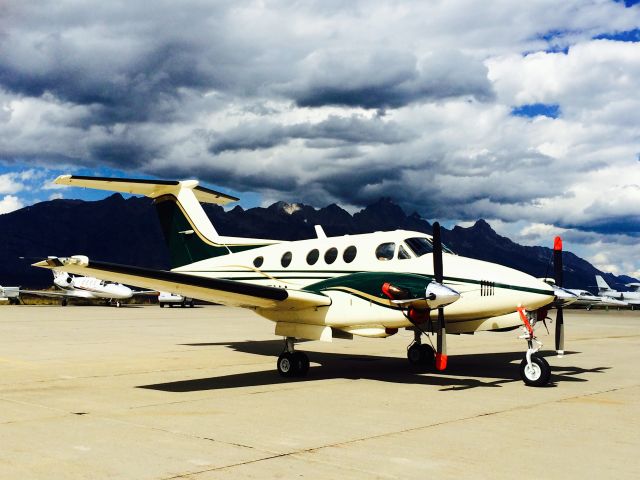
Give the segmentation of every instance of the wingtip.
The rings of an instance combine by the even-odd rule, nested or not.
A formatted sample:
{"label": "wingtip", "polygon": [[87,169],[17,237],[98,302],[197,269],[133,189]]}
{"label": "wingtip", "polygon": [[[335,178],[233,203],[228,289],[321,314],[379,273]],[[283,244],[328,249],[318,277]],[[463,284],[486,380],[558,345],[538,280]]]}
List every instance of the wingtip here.
{"label": "wingtip", "polygon": [[51,257],[32,264],[33,267],[45,268],[50,269],[62,266],[64,264],[56,257]]}
{"label": "wingtip", "polygon": [[56,178],[53,182],[55,184],[63,184],[67,185],[70,184],[70,180],[72,176],[72,175],[67,174],[65,175],[61,175]]}

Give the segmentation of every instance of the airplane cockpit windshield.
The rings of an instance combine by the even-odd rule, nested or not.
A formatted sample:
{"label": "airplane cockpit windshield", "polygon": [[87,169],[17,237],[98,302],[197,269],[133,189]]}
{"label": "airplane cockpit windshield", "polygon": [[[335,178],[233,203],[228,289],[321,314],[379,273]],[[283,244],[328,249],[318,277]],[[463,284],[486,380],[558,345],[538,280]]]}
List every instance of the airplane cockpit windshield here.
{"label": "airplane cockpit windshield", "polygon": [[[431,242],[428,238],[424,237],[414,237],[405,239],[405,243],[417,257],[433,252],[433,246]],[[454,254],[454,252],[443,244],[443,250],[445,253]]]}

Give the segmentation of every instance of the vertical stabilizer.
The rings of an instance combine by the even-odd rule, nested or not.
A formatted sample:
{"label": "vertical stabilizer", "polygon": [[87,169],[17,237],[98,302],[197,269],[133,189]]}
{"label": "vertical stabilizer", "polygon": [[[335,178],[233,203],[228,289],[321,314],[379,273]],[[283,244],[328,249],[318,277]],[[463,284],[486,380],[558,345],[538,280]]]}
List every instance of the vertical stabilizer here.
{"label": "vertical stabilizer", "polygon": [[56,178],[55,183],[60,184],[144,195],[153,199],[159,216],[164,236],[170,251],[172,269],[202,260],[275,243],[278,240],[272,240],[222,236],[217,232],[200,203],[201,202],[223,205],[238,200],[237,198],[200,186],[196,180],[177,181],[92,177],[64,175]]}
{"label": "vertical stabilizer", "polygon": [[596,274],[595,279],[596,277],[596,282],[598,289],[599,292],[602,292],[611,291],[611,289],[602,276]]}

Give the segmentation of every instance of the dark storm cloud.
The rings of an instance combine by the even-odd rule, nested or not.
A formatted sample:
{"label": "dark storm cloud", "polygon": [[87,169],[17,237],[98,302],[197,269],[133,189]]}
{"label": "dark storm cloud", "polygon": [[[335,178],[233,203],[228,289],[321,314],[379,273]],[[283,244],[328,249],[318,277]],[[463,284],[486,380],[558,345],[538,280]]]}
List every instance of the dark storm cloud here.
{"label": "dark storm cloud", "polygon": [[453,97],[470,96],[482,101],[490,100],[494,96],[491,85],[487,78],[487,69],[482,63],[454,51],[434,53],[420,62],[411,54],[399,51],[376,51],[342,50],[321,52],[307,62],[302,81],[291,86],[293,98],[299,106],[314,107],[329,105],[370,108],[398,108],[415,102],[439,100]]}
{"label": "dark storm cloud", "polygon": [[379,116],[369,119],[353,116],[347,118],[331,116],[325,120],[314,124],[308,123],[302,123],[285,126],[264,122],[245,123],[237,127],[221,133],[214,134],[215,138],[208,149],[215,154],[227,151],[267,149],[286,143],[294,139],[309,140],[308,146],[315,148],[331,148],[347,144],[393,144],[408,141],[414,134],[404,129],[394,122],[382,120]]}
{"label": "dark storm cloud", "polygon": [[121,168],[124,166],[134,169],[141,167],[151,160],[157,152],[155,152],[145,143],[131,140],[116,138],[110,138],[108,139],[94,142],[89,147],[90,155],[98,165],[108,165],[114,167]]}

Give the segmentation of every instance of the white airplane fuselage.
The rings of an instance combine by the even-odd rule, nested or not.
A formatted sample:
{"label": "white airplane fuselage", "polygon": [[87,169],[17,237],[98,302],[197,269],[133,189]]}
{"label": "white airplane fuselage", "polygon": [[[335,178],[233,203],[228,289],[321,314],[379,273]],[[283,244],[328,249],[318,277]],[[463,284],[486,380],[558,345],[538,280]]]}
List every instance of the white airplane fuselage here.
{"label": "white airplane fuselage", "polygon": [[[329,307],[303,310],[255,309],[258,314],[276,322],[290,322],[330,326],[366,336],[385,336],[395,329],[413,326],[401,311],[388,299],[380,295],[380,285],[383,280],[393,283],[393,274],[412,274],[417,284],[427,285],[433,278],[433,256],[430,252],[417,257],[405,241],[411,238],[431,238],[425,233],[397,230],[395,231],[284,242],[204,260],[177,268],[172,271],[213,278],[220,278],[267,286],[322,292],[332,300]],[[544,282],[520,271],[496,264],[445,253],[443,257],[444,285],[460,293],[460,299],[446,307],[447,329],[452,333],[502,329],[521,325],[521,320],[514,311],[519,305],[533,311],[554,301],[553,290]],[[375,255],[377,247],[384,243],[393,243],[393,258],[381,261]],[[398,259],[400,249],[411,258]],[[434,319],[438,312],[432,309],[430,316]],[[403,285],[404,277],[398,282]]]}
{"label": "white airplane fuselage", "polygon": [[131,298],[133,293],[130,288],[118,283],[106,282],[97,278],[78,276],[73,277],[68,275],[57,275],[54,279],[54,284],[61,289],[66,291],[70,296],[88,299],[109,299],[118,300]]}

